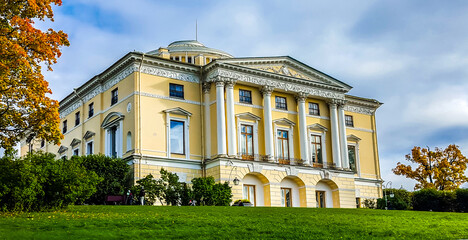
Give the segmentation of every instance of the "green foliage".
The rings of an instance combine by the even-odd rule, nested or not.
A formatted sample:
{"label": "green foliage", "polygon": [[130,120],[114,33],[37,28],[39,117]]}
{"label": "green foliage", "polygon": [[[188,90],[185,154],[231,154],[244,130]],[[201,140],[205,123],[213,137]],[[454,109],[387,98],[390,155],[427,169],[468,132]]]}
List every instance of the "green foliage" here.
{"label": "green foliage", "polygon": [[163,185],[161,184],[155,179],[154,178],[152,174],[150,174],[145,177],[137,181],[138,185],[132,186],[131,191],[135,199],[139,200],[139,195],[142,188],[142,186],[145,190],[145,204],[148,205],[153,205],[158,199],[163,205]]}
{"label": "green foliage", "polygon": [[232,200],[232,192],[231,188],[227,182],[223,183],[215,183],[214,178],[212,177],[203,177],[197,178],[192,179],[192,186],[194,199],[201,205],[212,206],[228,206]]}
{"label": "green foliage", "polygon": [[113,158],[102,155],[86,155],[88,156],[73,157],[73,158],[81,159],[82,164],[88,171],[92,171],[104,179],[97,185],[97,190],[90,198],[85,201],[85,203],[90,204],[105,204],[105,197],[108,195],[123,195],[128,177],[129,177],[129,167],[127,163],[123,160],[119,158]]}
{"label": "green foliage", "polygon": [[434,189],[422,189],[424,190],[417,191],[413,193],[413,210],[430,211],[441,211],[448,212],[456,210],[456,193],[452,191],[438,191]]}
{"label": "green foliage", "polygon": [[372,199],[364,199],[363,204],[365,208],[374,209],[378,206],[377,205],[376,200]]}
{"label": "green foliage", "polygon": [[234,204],[239,204],[240,202],[247,203],[252,203],[247,199],[239,199],[235,201],[234,200]]}
{"label": "green foliage", "polygon": [[458,189],[455,191],[456,197],[456,208],[458,212],[461,212],[468,213],[468,189]]}
{"label": "green foliage", "polygon": [[175,206],[181,204],[181,198],[183,189],[182,185],[179,181],[179,177],[174,173],[169,172],[166,170],[162,168],[160,171],[161,177],[161,179],[159,180],[164,187],[163,190],[164,199],[167,205],[170,205]]}
{"label": "green foliage", "polygon": [[[151,174],[146,176],[146,177],[137,181],[138,185],[135,189],[141,189],[141,187],[144,187],[146,193],[145,198],[147,205],[153,205],[157,198],[162,205],[170,205],[174,206],[183,204],[187,206],[191,196],[191,192],[186,184],[179,182],[179,177],[175,174],[168,171],[162,168],[160,171],[161,177],[160,179],[155,179]],[[138,195],[139,191],[133,194]]]}
{"label": "green foliage", "polygon": [[[412,197],[412,192],[410,192],[404,189],[385,189],[385,195],[387,195],[387,205],[389,210],[407,210],[411,209]],[[377,200],[377,208],[380,209],[385,209],[386,205],[385,201],[385,197]],[[394,195],[394,197],[390,197],[390,193]]]}
{"label": "green foliage", "polygon": [[23,158],[19,159],[15,159],[9,156],[0,159],[0,207],[2,211],[39,211],[49,209],[63,208],[71,204],[78,204],[82,203],[96,191],[96,186],[102,179],[96,173],[86,170],[81,164],[80,159],[76,158],[69,160],[60,159],[55,161],[55,155],[48,153],[43,153],[39,152],[30,154]]}

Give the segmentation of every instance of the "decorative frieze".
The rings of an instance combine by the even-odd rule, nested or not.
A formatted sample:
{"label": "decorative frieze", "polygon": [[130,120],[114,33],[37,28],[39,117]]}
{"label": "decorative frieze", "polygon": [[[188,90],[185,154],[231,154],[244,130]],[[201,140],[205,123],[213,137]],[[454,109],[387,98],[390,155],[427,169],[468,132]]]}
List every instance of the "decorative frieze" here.
{"label": "decorative frieze", "polygon": [[373,108],[360,106],[352,105],[345,105],[344,108],[345,111],[353,112],[368,115],[373,115],[375,111],[375,109]]}
{"label": "decorative frieze", "polygon": [[174,79],[195,83],[199,83],[199,77],[195,75],[184,73],[179,72],[171,70],[150,66],[144,66],[141,68],[141,72],[146,74]]}

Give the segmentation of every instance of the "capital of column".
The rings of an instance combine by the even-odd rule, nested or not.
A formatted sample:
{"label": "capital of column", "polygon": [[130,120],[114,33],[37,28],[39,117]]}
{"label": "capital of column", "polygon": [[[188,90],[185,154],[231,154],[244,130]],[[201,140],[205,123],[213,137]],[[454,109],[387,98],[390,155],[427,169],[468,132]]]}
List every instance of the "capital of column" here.
{"label": "capital of column", "polygon": [[260,91],[262,94],[263,95],[271,95],[272,91],[273,93],[274,87],[272,86],[263,86],[260,90]]}
{"label": "capital of column", "polygon": [[229,80],[225,82],[226,87],[229,88],[233,88],[236,83],[236,81],[234,80]]}
{"label": "capital of column", "polygon": [[296,100],[299,102],[305,102],[306,99],[308,95],[309,94],[302,92],[298,93],[296,96]]}
{"label": "capital of column", "polygon": [[216,83],[216,87],[224,87],[225,83],[224,81],[220,80],[219,80],[214,83]]}
{"label": "capital of column", "polygon": [[204,82],[202,86],[203,90],[203,93],[206,94],[210,92],[211,86],[211,82]]}
{"label": "capital of column", "polygon": [[328,105],[336,107],[344,106],[345,105],[347,101],[346,100],[338,99],[330,99],[327,101]]}

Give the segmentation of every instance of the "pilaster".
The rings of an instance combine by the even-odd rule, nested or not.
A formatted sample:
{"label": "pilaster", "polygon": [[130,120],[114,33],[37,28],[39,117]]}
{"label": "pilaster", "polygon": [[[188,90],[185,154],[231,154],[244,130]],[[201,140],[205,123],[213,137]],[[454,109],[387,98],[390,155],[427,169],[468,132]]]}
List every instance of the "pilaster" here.
{"label": "pilaster", "polygon": [[265,143],[265,156],[266,154],[270,160],[274,157],[274,145],[272,120],[271,105],[271,94],[273,90],[273,87],[269,86],[264,86],[261,90],[263,96],[264,104],[263,111],[264,109],[264,121]]}
{"label": "pilaster", "polygon": [[349,169],[349,160],[347,142],[346,130],[345,119],[344,108],[345,102],[343,101],[342,100],[338,106],[339,129],[340,137],[340,141],[341,149],[340,147],[341,155],[342,167],[345,169]]}
{"label": "pilaster", "polygon": [[299,120],[299,129],[300,147],[301,159],[305,161],[305,163],[310,164],[309,153],[307,145],[308,145],[307,127],[306,118],[306,109],[305,102],[307,95],[306,93],[299,93],[296,97],[298,104],[299,116],[298,114]]}
{"label": "pilaster", "polygon": [[217,149],[218,155],[220,155],[225,156],[227,152],[226,149],[226,132],[225,111],[224,90],[224,84],[226,84],[222,81],[217,81],[216,84],[216,91],[217,113]]}

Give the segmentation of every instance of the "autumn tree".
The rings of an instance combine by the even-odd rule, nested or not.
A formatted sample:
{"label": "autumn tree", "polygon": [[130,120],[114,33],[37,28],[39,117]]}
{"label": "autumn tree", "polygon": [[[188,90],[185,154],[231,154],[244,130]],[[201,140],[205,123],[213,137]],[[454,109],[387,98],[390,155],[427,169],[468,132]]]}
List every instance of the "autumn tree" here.
{"label": "autumn tree", "polygon": [[45,31],[35,28],[35,21],[53,20],[52,3],[59,6],[62,4],[61,0],[1,0],[0,5],[0,147],[10,150],[22,138],[31,136],[59,144],[62,137],[59,127],[60,123],[58,111],[58,102],[45,95],[52,93],[41,72],[41,66],[45,66],[48,70],[52,70],[51,65],[55,63],[61,54],[60,47],[69,45],[66,34],[61,31],[56,32],[52,28]]}
{"label": "autumn tree", "polygon": [[459,188],[460,185],[468,181],[468,178],[464,175],[467,168],[468,161],[456,145],[450,145],[444,150],[437,148],[433,151],[428,148],[414,147],[411,154],[406,155],[406,160],[418,166],[413,170],[412,166],[403,164],[398,162],[396,168],[392,169],[396,175],[402,175],[415,180],[419,183],[415,184],[415,189],[421,189],[434,188],[440,190],[453,190]]}

